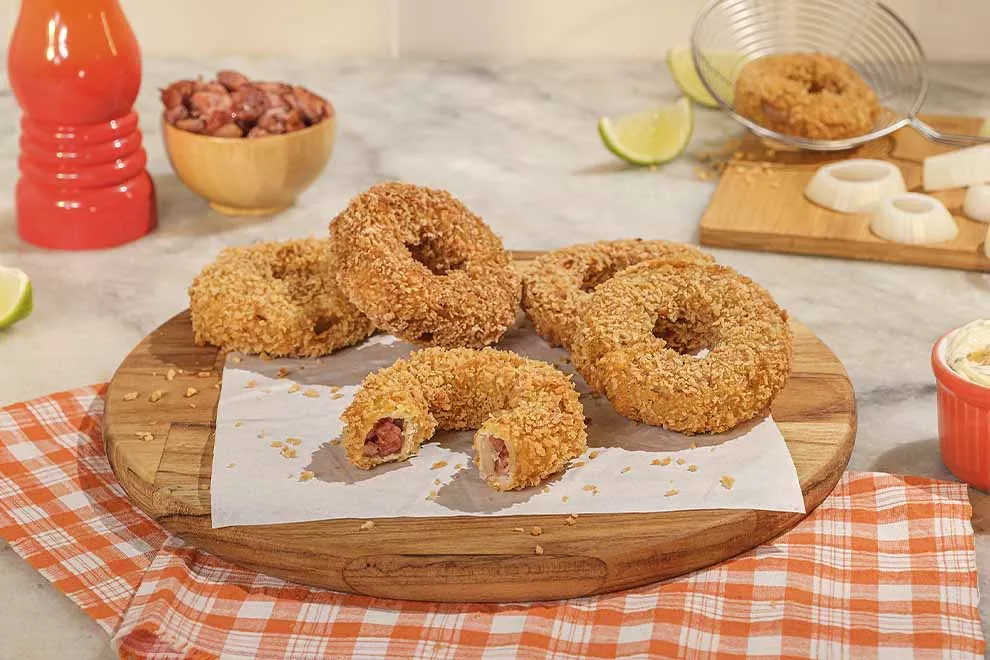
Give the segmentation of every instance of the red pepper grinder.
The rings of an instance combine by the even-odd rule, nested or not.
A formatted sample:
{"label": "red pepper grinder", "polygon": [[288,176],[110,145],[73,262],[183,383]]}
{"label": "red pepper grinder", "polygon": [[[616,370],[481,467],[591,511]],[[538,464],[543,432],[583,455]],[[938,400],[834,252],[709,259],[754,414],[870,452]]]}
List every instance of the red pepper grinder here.
{"label": "red pepper grinder", "polygon": [[16,218],[19,235],[26,241],[41,247],[72,250],[104,248],[132,241],[150,232],[156,226],[155,188],[145,168],[147,159],[133,106],[141,81],[141,59],[137,42],[117,0],[23,0],[8,52],[8,77],[22,111],[19,166],[21,175],[16,188]]}

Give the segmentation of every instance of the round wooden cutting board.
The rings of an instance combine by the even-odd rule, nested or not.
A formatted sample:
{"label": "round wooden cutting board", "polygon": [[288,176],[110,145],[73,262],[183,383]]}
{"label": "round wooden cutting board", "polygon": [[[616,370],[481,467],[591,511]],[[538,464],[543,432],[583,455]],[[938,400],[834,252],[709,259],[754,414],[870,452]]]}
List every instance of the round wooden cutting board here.
{"label": "round wooden cutting board", "polygon": [[[372,530],[359,531],[359,520],[334,520],[277,525],[210,528],[210,487],[215,416],[224,356],[214,347],[196,347],[187,311],[176,316],[145,338],[123,362],[108,388],[104,434],[108,457],[127,494],[143,511],[186,541],[236,564],[301,583],[370,596],[419,600],[495,602],[571,598],[628,588],[680,575],[724,560],[779,535],[805,517],[800,514],[745,510],[716,510],[637,514],[583,514],[575,525],[565,525],[565,516],[395,518],[378,520]],[[773,403],[772,413],[788,445],[798,472],[808,512],[815,508],[833,488],[848,463],[856,428],[855,398],[845,370],[835,355],[807,328],[795,322],[795,362],[790,383]],[[540,538],[512,532],[513,527],[541,526]],[[198,390],[194,397],[184,397],[189,387]],[[164,395],[155,402],[149,400],[156,390]],[[137,399],[124,400],[132,391],[141,393]],[[537,540],[545,554],[533,554]]]}

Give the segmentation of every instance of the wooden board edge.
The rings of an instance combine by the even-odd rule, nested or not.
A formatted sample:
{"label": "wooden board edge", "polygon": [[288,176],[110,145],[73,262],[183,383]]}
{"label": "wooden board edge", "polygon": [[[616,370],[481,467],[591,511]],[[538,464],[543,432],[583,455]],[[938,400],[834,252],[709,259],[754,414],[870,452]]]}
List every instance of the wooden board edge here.
{"label": "wooden board edge", "polygon": [[702,220],[699,231],[699,239],[702,246],[729,249],[742,249],[752,251],[782,253],[904,265],[981,272],[990,272],[990,263],[977,250],[970,254],[959,252],[946,252],[940,255],[943,263],[933,263],[931,251],[917,246],[899,245],[900,252],[895,255],[891,253],[887,244],[851,241],[833,238],[815,238],[796,235],[752,231],[738,232],[706,224],[706,215]]}

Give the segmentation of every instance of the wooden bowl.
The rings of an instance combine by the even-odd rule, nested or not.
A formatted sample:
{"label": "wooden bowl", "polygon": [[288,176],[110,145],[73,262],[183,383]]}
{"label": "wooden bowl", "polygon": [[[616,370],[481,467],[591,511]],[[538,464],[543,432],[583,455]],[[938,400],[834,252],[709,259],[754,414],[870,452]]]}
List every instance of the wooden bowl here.
{"label": "wooden bowl", "polygon": [[179,179],[192,190],[208,200],[212,208],[227,215],[252,216],[272,215],[291,207],[299,194],[315,181],[329,161],[335,137],[335,117],[331,116],[316,124],[296,132],[257,138],[224,138],[201,135],[182,130],[163,121],[163,137],[168,157]]}

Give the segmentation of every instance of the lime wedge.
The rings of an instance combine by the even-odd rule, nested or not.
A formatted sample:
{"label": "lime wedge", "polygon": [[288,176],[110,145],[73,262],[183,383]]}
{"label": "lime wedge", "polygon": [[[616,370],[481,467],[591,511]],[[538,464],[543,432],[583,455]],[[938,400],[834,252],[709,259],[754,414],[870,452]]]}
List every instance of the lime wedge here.
{"label": "lime wedge", "polygon": [[31,283],[27,275],[22,271],[17,269],[0,267],[0,331],[25,318],[30,314],[33,308],[33,300]]}
{"label": "lime wedge", "polygon": [[987,117],[984,121],[979,134],[984,137],[990,137],[990,117]]}
{"label": "lime wedge", "polygon": [[639,165],[656,165],[668,162],[682,153],[690,141],[693,129],[692,105],[685,96],[670,105],[614,119],[603,117],[599,119],[598,129],[605,146],[618,157],[628,162]]}
{"label": "lime wedge", "polygon": [[[718,102],[707,90],[701,80],[693,61],[690,47],[682,47],[668,51],[666,60],[673,79],[683,93],[699,104],[712,108],[720,107]],[[735,79],[734,71],[743,59],[740,55],[731,53],[706,53],[706,59],[716,71],[720,72],[724,79],[730,81]]]}
{"label": "lime wedge", "polygon": [[715,108],[720,107],[718,103],[711,95],[704,86],[695,67],[692,57],[691,49],[686,46],[668,51],[666,62],[674,80],[683,93],[696,102],[707,107]]}

